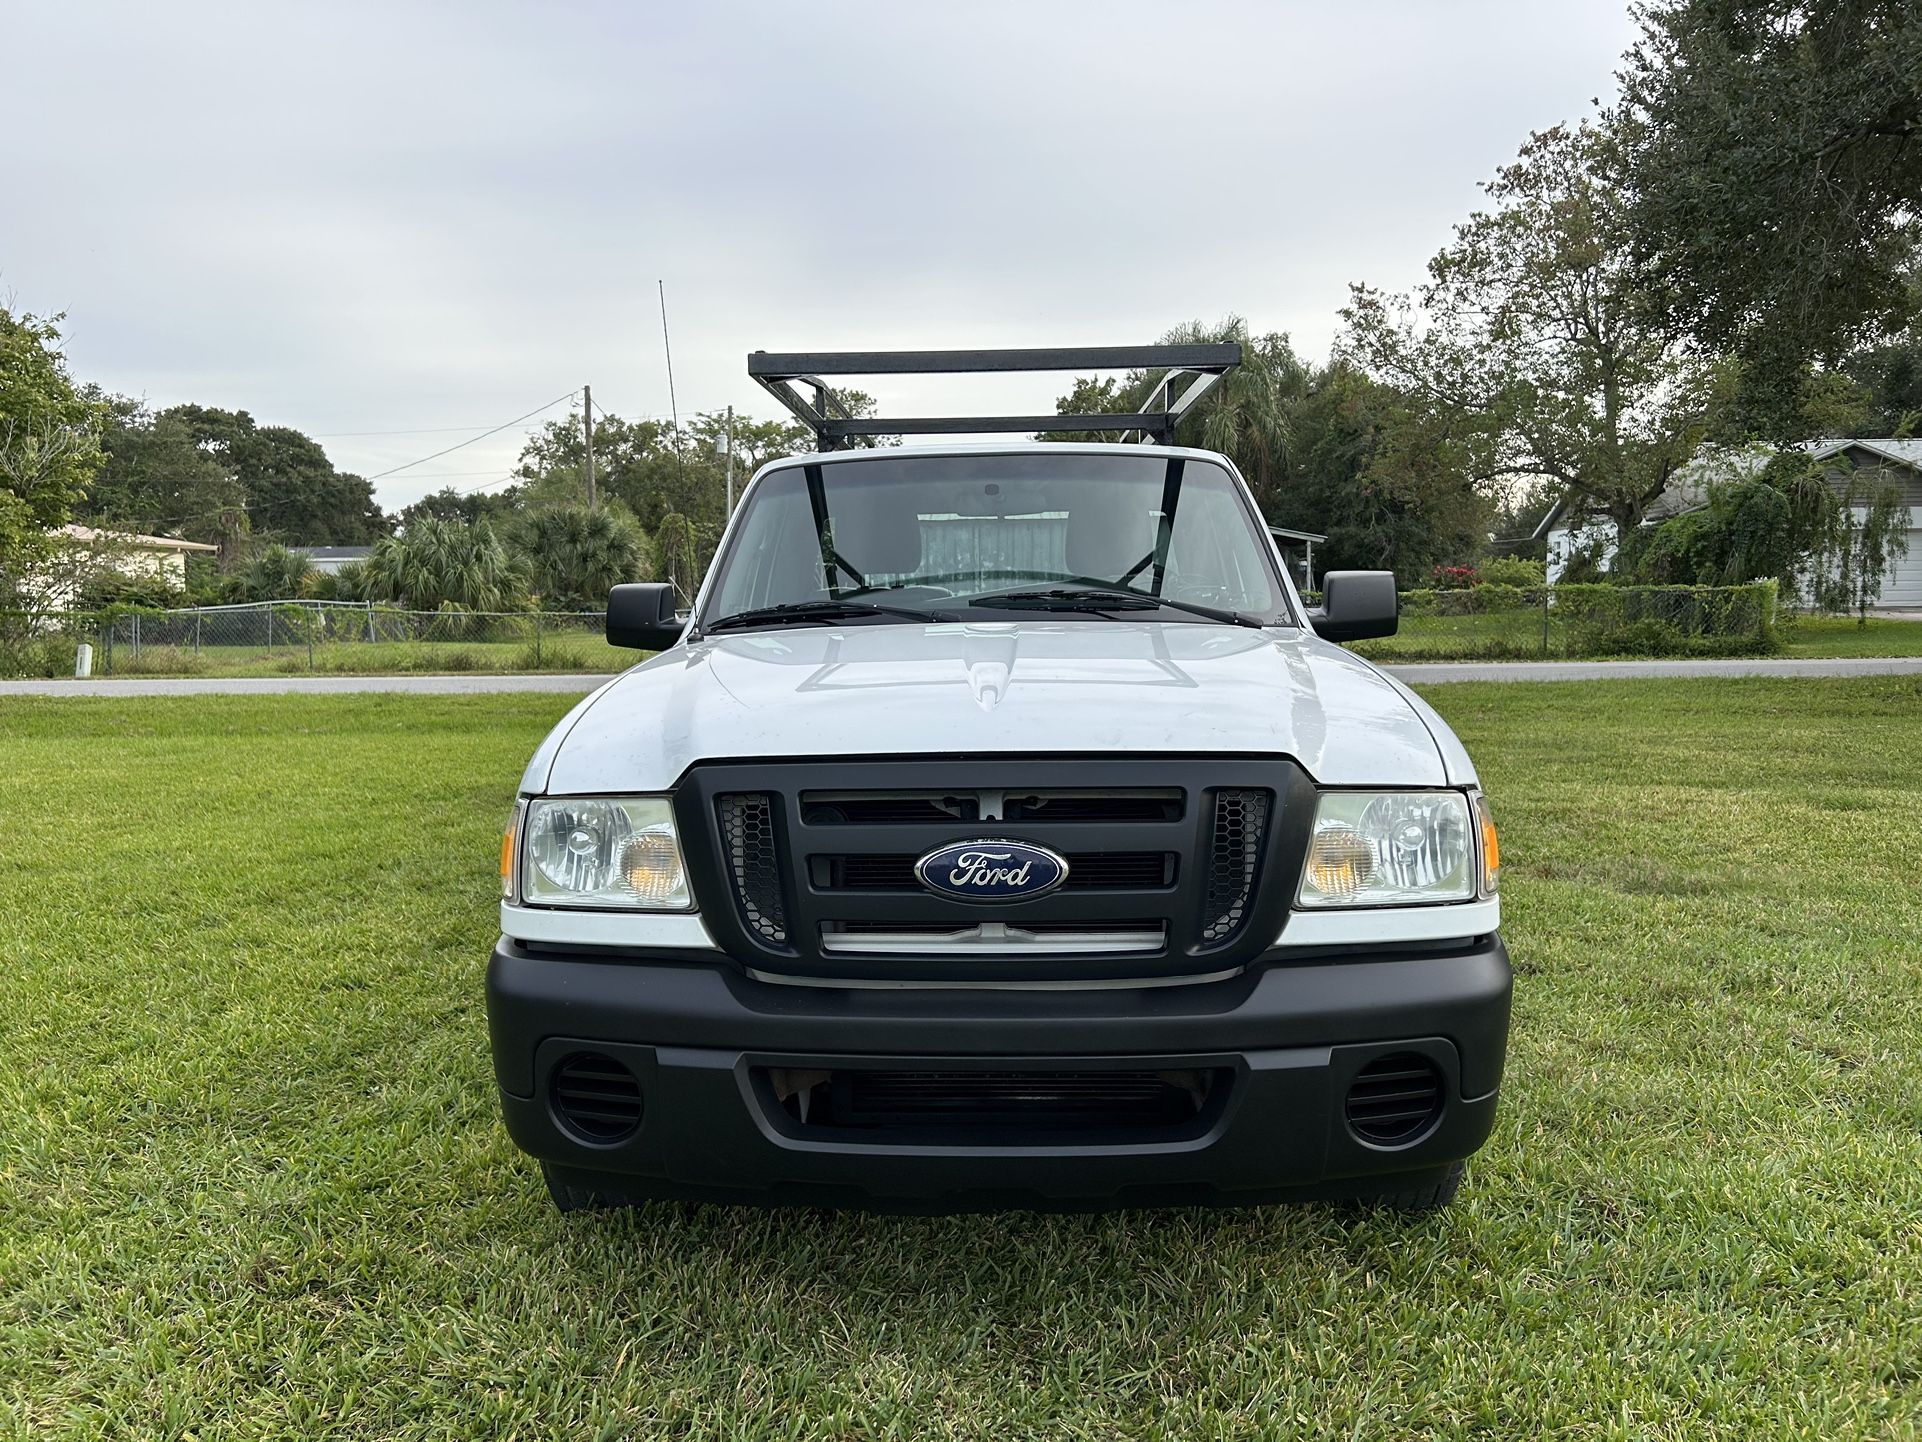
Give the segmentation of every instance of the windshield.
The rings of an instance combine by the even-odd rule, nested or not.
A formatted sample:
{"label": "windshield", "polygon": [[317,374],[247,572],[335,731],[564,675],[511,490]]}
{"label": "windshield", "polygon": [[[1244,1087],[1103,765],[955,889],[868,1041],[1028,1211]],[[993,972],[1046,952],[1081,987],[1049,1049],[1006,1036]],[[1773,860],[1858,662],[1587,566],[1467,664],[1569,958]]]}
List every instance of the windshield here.
{"label": "windshield", "polygon": [[971,456],[903,456],[799,463],[767,474],[748,495],[735,534],[720,559],[701,618],[704,628],[770,608],[800,608],[770,616],[769,622],[806,619],[897,624],[917,618],[1011,620],[1036,611],[1057,619],[1096,622],[1158,611],[1157,619],[1218,619],[1294,624],[1257,517],[1227,470],[1195,458],[1063,451]]}

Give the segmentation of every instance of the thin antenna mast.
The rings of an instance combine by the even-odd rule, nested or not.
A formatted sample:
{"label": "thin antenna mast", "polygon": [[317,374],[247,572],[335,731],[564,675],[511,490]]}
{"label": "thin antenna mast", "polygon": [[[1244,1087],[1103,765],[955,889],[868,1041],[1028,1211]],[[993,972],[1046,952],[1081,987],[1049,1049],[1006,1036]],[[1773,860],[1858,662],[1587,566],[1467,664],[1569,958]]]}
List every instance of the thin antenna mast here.
{"label": "thin antenna mast", "polygon": [[664,281],[657,279],[657,292],[659,299],[662,322],[664,351],[670,395],[670,407],[675,436],[675,448],[677,460],[677,469],[684,469],[678,418],[678,405],[676,400],[668,325],[664,294]]}
{"label": "thin antenna mast", "polygon": [[587,506],[589,510],[597,509],[596,479],[593,446],[593,431],[591,386],[585,384],[582,389],[583,399],[583,420],[585,451],[585,474]]}

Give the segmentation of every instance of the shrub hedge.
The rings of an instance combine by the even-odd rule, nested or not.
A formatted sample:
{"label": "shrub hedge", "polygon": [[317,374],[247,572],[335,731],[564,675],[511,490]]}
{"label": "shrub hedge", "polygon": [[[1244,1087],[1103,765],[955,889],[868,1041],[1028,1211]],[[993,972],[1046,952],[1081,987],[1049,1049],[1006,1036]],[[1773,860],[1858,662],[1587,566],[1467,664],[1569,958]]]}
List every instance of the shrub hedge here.
{"label": "shrub hedge", "polygon": [[1420,589],[1401,593],[1401,629],[1397,636],[1360,644],[1357,649],[1376,657],[1416,659],[1758,655],[1778,651],[1776,582],[1767,580],[1732,586],[1621,586],[1592,583],[1531,587],[1486,583],[1467,589]]}

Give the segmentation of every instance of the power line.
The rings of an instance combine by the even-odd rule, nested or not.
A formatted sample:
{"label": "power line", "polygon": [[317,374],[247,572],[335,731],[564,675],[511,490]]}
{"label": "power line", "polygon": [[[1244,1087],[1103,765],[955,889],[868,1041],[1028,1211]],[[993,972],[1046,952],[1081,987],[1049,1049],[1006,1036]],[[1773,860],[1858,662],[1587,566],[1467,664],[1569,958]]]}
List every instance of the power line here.
{"label": "power line", "polygon": [[309,433],[309,439],[345,438],[349,437],[406,435],[436,433],[456,433],[483,430],[483,425],[450,427],[432,427],[386,430],[369,430],[327,433]]}
{"label": "power line", "polygon": [[[297,495],[261,502],[252,502],[174,517],[159,518],[147,523],[157,528],[175,527],[199,520],[216,520],[237,511],[251,518],[263,512],[311,502],[311,496]],[[373,482],[438,458],[521,423],[573,397],[578,391],[571,391],[509,421],[493,427],[464,441],[431,454],[361,479],[371,487]],[[511,473],[472,489],[482,489],[516,479]],[[233,477],[191,478],[209,483],[217,480],[248,484]],[[440,479],[447,473],[412,478],[420,481]],[[251,478],[256,481],[293,478],[264,476]],[[485,474],[478,471],[463,474]]]}
{"label": "power line", "polygon": [[579,392],[576,388],[524,414],[480,434],[431,454],[364,478],[370,483],[412,468],[487,438],[514,425],[519,424],[565,401],[570,400]]}

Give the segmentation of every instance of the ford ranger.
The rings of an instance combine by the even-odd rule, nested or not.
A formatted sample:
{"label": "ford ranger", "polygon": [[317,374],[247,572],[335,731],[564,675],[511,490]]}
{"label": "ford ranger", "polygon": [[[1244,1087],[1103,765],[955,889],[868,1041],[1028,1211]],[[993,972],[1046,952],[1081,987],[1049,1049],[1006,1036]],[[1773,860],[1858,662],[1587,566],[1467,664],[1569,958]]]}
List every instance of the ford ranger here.
{"label": "ford ranger", "polygon": [[1171,445],[1019,442],[832,450],[770,462],[751,479],[686,617],[665,583],[616,586],[607,607],[608,640],[657,653],[585,698],[552,731],[528,764],[501,852],[501,932],[486,983],[495,1072],[506,1123],[563,1210],[671,1197],[924,1210],[1260,1202],[1344,1196],[1411,1211],[1445,1205],[1493,1124],[1512,986],[1499,926],[1497,837],[1469,755],[1427,703],[1337,642],[1393,632],[1397,602],[1391,574],[1332,571],[1306,605],[1242,479],[1224,455]]}

